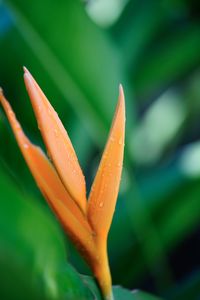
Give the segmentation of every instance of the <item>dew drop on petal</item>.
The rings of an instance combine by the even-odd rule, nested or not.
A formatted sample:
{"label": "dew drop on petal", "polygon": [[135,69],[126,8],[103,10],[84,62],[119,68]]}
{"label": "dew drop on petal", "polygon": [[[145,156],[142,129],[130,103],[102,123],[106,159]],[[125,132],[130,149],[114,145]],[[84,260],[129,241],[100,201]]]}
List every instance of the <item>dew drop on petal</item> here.
{"label": "dew drop on petal", "polygon": [[118,143],[120,144],[118,145],[122,145],[122,138],[120,138]]}
{"label": "dew drop on petal", "polygon": [[16,130],[20,130],[21,128],[19,123],[17,121],[15,126]]}
{"label": "dew drop on petal", "polygon": [[55,127],[54,132],[55,136],[58,137],[58,131]]}
{"label": "dew drop on petal", "polygon": [[25,149],[28,149],[29,145],[28,147],[28,144],[24,143],[23,146]]}
{"label": "dew drop on petal", "polygon": [[103,202],[102,200],[99,204],[99,207],[102,208],[103,206]]}
{"label": "dew drop on petal", "polygon": [[8,112],[10,116],[10,117],[14,117],[14,112],[11,110],[8,111]]}

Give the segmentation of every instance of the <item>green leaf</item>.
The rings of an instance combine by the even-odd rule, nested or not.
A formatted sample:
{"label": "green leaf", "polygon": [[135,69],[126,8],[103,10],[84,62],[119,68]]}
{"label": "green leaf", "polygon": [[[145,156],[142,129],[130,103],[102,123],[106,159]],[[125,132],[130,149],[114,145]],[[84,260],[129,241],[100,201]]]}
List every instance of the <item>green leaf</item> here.
{"label": "green leaf", "polygon": [[[14,27],[10,32],[10,44],[9,48],[13,47],[11,39],[14,38],[18,47],[14,49],[16,53],[20,58],[22,50],[23,56],[19,59],[25,63],[30,70],[36,70],[33,75],[37,78],[39,73],[48,75],[40,75],[41,78],[49,77],[60,93],[65,100],[82,121],[97,143],[101,142],[102,137],[105,137],[110,124],[117,99],[119,83],[124,81],[124,72],[121,64],[120,55],[116,47],[98,27],[94,25],[87,15],[82,4],[78,0],[60,1],[59,5],[49,0],[41,1],[35,1],[30,4],[20,0],[15,1],[5,1],[11,15]],[[59,22],[52,22],[52,20],[59,20]],[[24,43],[25,49],[21,48]]]}
{"label": "green leaf", "polygon": [[98,289],[97,285],[95,281],[92,277],[84,275],[81,275],[81,277],[86,286],[88,286],[88,287],[92,293],[95,299],[102,300],[103,300],[102,297],[102,296],[99,289]]}
{"label": "green leaf", "polygon": [[188,277],[186,279],[185,277],[182,281],[175,284],[175,287],[172,287],[168,292],[166,296],[166,298],[169,298],[175,300],[183,300],[194,299],[198,299],[200,292],[200,272],[198,268],[197,271],[195,271],[186,276]]}
{"label": "green leaf", "polygon": [[26,194],[21,195],[17,189],[13,185],[11,181],[0,172],[1,207],[0,214],[0,230],[1,234],[0,239],[0,298],[8,300],[15,299],[25,299],[62,300],[93,299],[91,293],[84,284],[78,274],[66,261],[66,249],[65,249],[62,235],[55,222],[51,216],[44,212],[43,208],[31,199]]}
{"label": "green leaf", "polygon": [[[111,268],[113,271],[113,278],[123,284],[129,285],[134,279],[136,286],[145,275],[147,271],[153,276],[158,289],[165,291],[172,284],[171,279],[172,275],[169,268],[168,259],[168,253],[174,249],[177,245],[195,229],[198,224],[200,215],[199,199],[200,189],[200,176],[193,177],[185,173],[182,167],[182,155],[179,154],[180,158],[175,161],[172,164],[155,171],[138,185],[134,184],[126,197],[126,201],[122,202],[117,209],[110,235],[110,248]],[[123,234],[119,236],[120,229],[123,228]],[[124,257],[122,263],[120,257]],[[159,264],[159,270],[155,265]],[[131,261],[130,257],[135,257]],[[118,250],[112,252],[112,249]],[[126,272],[126,276],[122,275]]]}
{"label": "green leaf", "polygon": [[143,58],[140,65],[138,65],[136,72],[134,69],[134,81],[136,88],[138,96],[142,98],[148,98],[156,93],[161,90],[169,86],[173,82],[189,72],[193,68],[198,65],[200,61],[199,57],[200,45],[200,41],[199,37],[200,31],[200,27],[195,24],[191,24],[191,25],[178,31],[175,31],[173,35],[171,32],[167,38],[165,35],[165,39],[161,41],[161,44],[156,43],[154,47],[156,47],[150,53],[147,48],[147,54]]}
{"label": "green leaf", "polygon": [[[135,290],[131,291],[120,286],[113,286],[113,292],[114,300],[157,300],[161,299],[152,295],[139,290]],[[87,276],[82,276],[82,278],[84,282],[89,288],[92,292],[95,297],[95,299],[102,300],[103,300],[98,288],[95,282],[91,277]]]}
{"label": "green leaf", "polygon": [[126,66],[130,71],[130,66],[136,67],[141,55],[147,47],[149,42],[157,36],[162,28],[166,25],[167,21],[166,11],[163,8],[161,3],[152,1],[145,1],[139,2],[133,1],[129,1],[117,23],[113,26],[112,31],[114,36],[117,41],[122,52],[124,62]]}
{"label": "green leaf", "polygon": [[161,299],[154,296],[138,290],[135,290],[131,292],[128,290],[118,286],[113,288],[114,299],[117,300],[157,300]]}

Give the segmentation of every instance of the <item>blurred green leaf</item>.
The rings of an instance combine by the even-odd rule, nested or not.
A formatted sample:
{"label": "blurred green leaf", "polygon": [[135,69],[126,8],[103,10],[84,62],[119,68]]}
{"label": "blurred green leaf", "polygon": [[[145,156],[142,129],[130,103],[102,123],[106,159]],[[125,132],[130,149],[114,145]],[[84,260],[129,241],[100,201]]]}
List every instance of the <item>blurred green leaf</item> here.
{"label": "blurred green leaf", "polygon": [[86,6],[86,10],[91,19],[100,26],[105,27],[111,26],[117,19],[120,15],[123,10],[124,7],[128,1],[129,0],[123,0],[119,2],[114,0],[107,1],[105,0],[101,0],[99,1],[88,1]]}
{"label": "blurred green leaf", "polygon": [[126,289],[119,287],[115,287],[113,288],[114,298],[116,300],[157,300],[155,299],[159,300],[161,298],[158,298],[152,295],[145,293],[141,291],[136,290],[131,292]]}
{"label": "blurred green leaf", "polygon": [[[113,113],[118,94],[118,87],[119,83],[124,81],[124,75],[119,53],[114,45],[98,27],[94,25],[85,12],[82,4],[78,1],[60,1],[59,5],[49,0],[41,1],[35,1],[30,4],[20,0],[16,1],[5,1],[10,11],[12,19],[17,30],[29,48],[29,59],[26,52],[24,56],[24,63],[32,69],[33,61],[32,56],[39,64],[42,72],[46,72],[63,96],[68,102],[75,112],[81,119],[95,140],[99,143],[109,127],[111,118]],[[49,26],[53,20],[60,20],[53,26]],[[20,48],[20,38],[17,43]],[[76,28],[76,36],[73,35]],[[91,78],[95,78],[94,83]]]}
{"label": "blurred green leaf", "polygon": [[86,286],[88,286],[88,287],[92,293],[94,297],[94,299],[103,300],[102,296],[99,289],[98,289],[97,285],[95,281],[92,277],[84,275],[81,275],[81,277]]}
{"label": "blurred green leaf", "polygon": [[[185,121],[189,114],[186,104],[183,100],[181,96],[176,92],[172,90],[168,90],[157,99],[154,101],[138,123],[132,135],[132,140],[131,144],[132,148],[132,154],[135,160],[136,164],[147,165],[152,165],[161,158],[167,147],[172,146],[177,139],[180,138],[180,130],[184,127]],[[146,150],[148,147],[148,153]]]}
{"label": "blurred green leaf", "polygon": [[133,67],[134,71],[137,67],[138,59],[141,57],[149,42],[156,37],[167,22],[166,12],[163,8],[160,2],[152,1],[129,1],[117,23],[113,27],[111,32],[119,45],[123,56],[124,63],[129,71]]}
{"label": "blurred green leaf", "polygon": [[[152,300],[156,299],[158,300],[161,298],[158,298],[152,295],[139,290],[135,290],[131,291],[124,288],[120,286],[113,286],[113,292],[114,300]],[[88,287],[89,287],[92,292],[93,290],[93,296],[94,294],[96,298],[94,299],[102,300],[101,296],[94,281],[88,276],[82,276],[83,280]]]}
{"label": "blurred green leaf", "polygon": [[[110,251],[117,248],[117,251],[110,255],[111,259],[114,279],[125,284],[133,281],[138,282],[144,276],[147,271],[158,280],[158,287],[164,290],[168,287],[167,278],[169,278],[169,285],[171,280],[170,270],[168,270],[168,253],[180,242],[198,225],[200,214],[199,200],[200,190],[200,178],[197,174],[193,177],[182,168],[182,158],[185,152],[183,151],[182,156],[174,162],[158,170],[147,176],[146,180],[133,186],[127,195],[124,203],[122,202],[116,212],[116,216],[112,227],[110,241]],[[155,268],[159,261],[160,268],[166,270],[160,275],[159,268]],[[123,228],[123,234],[119,236],[120,228]],[[123,273],[126,272],[126,277],[118,275]],[[123,257],[123,262],[120,261],[120,257]],[[132,260],[128,259],[131,257],[135,258]],[[114,274],[118,274],[117,279]]]}
{"label": "blurred green leaf", "polygon": [[17,189],[13,186],[11,181],[0,172],[1,205],[0,218],[0,298],[8,300],[13,299],[60,299],[92,299],[90,291],[85,286],[81,280],[80,276],[67,264],[66,257],[66,250],[63,242],[63,238],[54,220],[26,195],[22,196]]}
{"label": "blurred green leaf", "polygon": [[142,60],[140,66],[139,64],[136,72],[134,69],[134,73],[133,77],[134,83],[138,97],[145,99],[150,97],[154,95],[170,85],[176,80],[188,73],[192,69],[199,65],[200,63],[199,53],[200,49],[200,26],[195,24],[182,29],[183,30],[175,31],[172,35],[172,33],[167,37],[165,36],[164,40],[161,40],[160,44],[156,44],[155,48],[150,51],[148,51]]}
{"label": "blurred green leaf", "polygon": [[185,278],[180,282],[177,283],[174,288],[171,288],[169,292],[166,295],[166,297],[174,300],[189,300],[187,299],[195,300],[199,298],[200,290],[200,271],[198,270],[193,272],[192,273],[192,274],[187,275],[187,278]]}

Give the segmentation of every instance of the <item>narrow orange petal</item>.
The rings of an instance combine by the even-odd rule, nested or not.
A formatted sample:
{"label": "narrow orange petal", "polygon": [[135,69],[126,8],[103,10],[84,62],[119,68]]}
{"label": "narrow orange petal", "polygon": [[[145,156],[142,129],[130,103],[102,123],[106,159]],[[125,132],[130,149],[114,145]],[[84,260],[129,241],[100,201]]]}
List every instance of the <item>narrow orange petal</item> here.
{"label": "narrow orange petal", "polygon": [[24,77],[26,87],[38,122],[39,127],[50,156],[59,175],[63,183],[73,199],[74,199],[81,209],[85,212],[87,203],[86,200],[86,189],[85,180],[83,174],[79,165],[77,157],[67,133],[57,114],[36,82],[32,76],[26,68],[24,68],[25,72]]}
{"label": "narrow orange petal", "polygon": [[120,85],[119,94],[119,98],[118,103],[108,139],[96,176],[93,183],[89,197],[88,208],[88,219],[94,231],[100,236],[107,236],[111,223],[113,215],[115,208],[119,187],[121,175],[123,159],[124,147],[125,123],[125,106],[123,90]]}
{"label": "narrow orange petal", "polygon": [[0,101],[5,111],[19,146],[24,157],[35,180],[38,186],[48,202],[55,212],[58,218],[62,223],[62,225],[66,228],[68,233],[71,233],[77,240],[81,235],[83,240],[88,238],[91,234],[91,228],[82,212],[76,204],[71,198],[61,181],[54,168],[40,148],[32,144],[26,136],[23,131],[19,123],[16,118],[14,113],[10,105],[1,92],[0,93]]}

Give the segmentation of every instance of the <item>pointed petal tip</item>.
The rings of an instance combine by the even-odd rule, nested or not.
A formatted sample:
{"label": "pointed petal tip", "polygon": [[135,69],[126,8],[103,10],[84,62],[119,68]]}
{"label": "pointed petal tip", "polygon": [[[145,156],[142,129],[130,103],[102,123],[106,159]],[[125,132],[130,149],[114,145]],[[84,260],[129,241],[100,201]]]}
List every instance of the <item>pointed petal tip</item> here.
{"label": "pointed petal tip", "polygon": [[33,78],[31,74],[28,69],[24,66],[23,67],[24,72],[24,76],[25,86],[29,80],[29,82],[33,81]]}
{"label": "pointed petal tip", "polygon": [[26,75],[26,73],[30,74],[30,73],[27,68],[28,67],[23,66],[23,70]]}
{"label": "pointed petal tip", "polygon": [[116,115],[118,111],[121,110],[121,112],[123,115],[124,123],[126,118],[125,113],[125,101],[124,90],[122,84],[119,84],[119,93],[118,102],[116,110],[116,114],[115,112]]}
{"label": "pointed petal tip", "polygon": [[[24,67],[24,80],[25,86],[31,100],[31,102],[33,106],[36,105],[36,106],[39,105],[39,98],[32,95],[32,97],[29,95],[32,94],[38,93],[38,89],[39,90],[35,81],[33,77],[26,67]],[[37,99],[38,101],[35,100]]]}
{"label": "pointed petal tip", "polygon": [[3,96],[3,91],[0,87],[0,103],[1,105],[3,100],[4,94]]}
{"label": "pointed petal tip", "polygon": [[120,82],[119,87],[119,100],[120,100],[123,101],[121,100],[125,101],[124,92],[124,90],[122,85]]}
{"label": "pointed petal tip", "polygon": [[2,104],[2,106],[5,100],[5,98],[4,93],[2,88],[0,86],[0,104]]}
{"label": "pointed petal tip", "polygon": [[24,81],[27,88],[27,83],[30,82],[30,73],[27,71],[25,71],[24,74]]}
{"label": "pointed petal tip", "polygon": [[26,67],[23,67],[24,71],[24,80],[26,85],[27,81],[29,81],[29,83],[32,77],[31,74]]}

